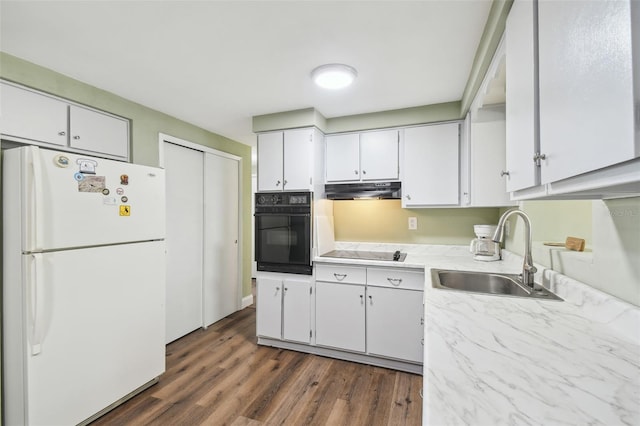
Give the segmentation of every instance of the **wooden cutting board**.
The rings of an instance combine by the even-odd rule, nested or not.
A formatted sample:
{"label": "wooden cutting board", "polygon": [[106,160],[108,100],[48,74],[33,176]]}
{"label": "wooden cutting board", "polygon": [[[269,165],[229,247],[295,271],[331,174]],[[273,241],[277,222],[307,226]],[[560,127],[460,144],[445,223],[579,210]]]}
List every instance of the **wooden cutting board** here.
{"label": "wooden cutting board", "polygon": [[583,252],[585,247],[585,240],[580,238],[572,237],[567,237],[565,243],[545,242],[544,245],[551,246],[560,247],[564,247],[569,250]]}

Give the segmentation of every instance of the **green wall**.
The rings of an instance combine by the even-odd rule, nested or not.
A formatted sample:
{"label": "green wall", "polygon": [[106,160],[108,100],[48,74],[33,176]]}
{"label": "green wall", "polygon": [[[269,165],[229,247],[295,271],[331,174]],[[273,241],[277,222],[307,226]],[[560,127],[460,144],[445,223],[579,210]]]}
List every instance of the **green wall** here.
{"label": "green wall", "polygon": [[251,201],[251,147],[200,128],[165,114],[34,64],[0,51],[0,77],[58,96],[105,111],[128,118],[132,120],[131,158],[133,163],[155,166],[159,166],[159,132],[242,157],[242,191],[241,195],[242,229],[242,252],[243,296],[251,295],[251,215],[250,211]]}
{"label": "green wall", "polygon": [[[474,237],[473,224],[497,224],[499,217],[499,208],[442,208],[402,209],[400,200],[344,200],[333,202],[334,230],[336,241],[357,242],[404,243],[415,244],[469,244]],[[418,222],[418,230],[408,230],[408,217],[416,217]]]}

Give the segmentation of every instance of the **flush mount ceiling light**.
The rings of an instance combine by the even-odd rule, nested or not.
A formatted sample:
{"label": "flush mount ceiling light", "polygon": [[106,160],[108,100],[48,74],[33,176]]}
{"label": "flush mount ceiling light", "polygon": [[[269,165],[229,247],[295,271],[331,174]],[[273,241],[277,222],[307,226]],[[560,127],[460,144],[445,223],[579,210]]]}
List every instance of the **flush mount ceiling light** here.
{"label": "flush mount ceiling light", "polygon": [[351,84],[355,79],[357,75],[357,71],[353,67],[343,64],[325,64],[327,65],[322,65],[314,69],[311,73],[311,77],[315,84],[323,88],[332,90],[345,88]]}

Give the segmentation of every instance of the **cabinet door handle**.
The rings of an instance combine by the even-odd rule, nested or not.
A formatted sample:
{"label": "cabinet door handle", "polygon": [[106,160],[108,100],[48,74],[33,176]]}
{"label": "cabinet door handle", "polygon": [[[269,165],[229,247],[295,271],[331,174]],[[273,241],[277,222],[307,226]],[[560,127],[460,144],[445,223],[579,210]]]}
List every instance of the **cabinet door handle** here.
{"label": "cabinet door handle", "polygon": [[284,289],[285,294],[287,292],[288,290],[288,289],[286,286]]}
{"label": "cabinet door handle", "polygon": [[406,196],[407,200],[411,200],[411,197],[408,193]]}
{"label": "cabinet door handle", "polygon": [[347,274],[342,274],[334,273],[334,277],[339,281],[343,281],[346,278]]}
{"label": "cabinet door handle", "polygon": [[366,174],[366,170],[362,170],[362,173],[363,175]]}
{"label": "cabinet door handle", "polygon": [[284,180],[283,185],[283,187],[287,185],[286,184],[289,182],[286,180]]}
{"label": "cabinet door handle", "polygon": [[74,136],[73,137],[74,140],[79,140],[80,138],[80,136],[78,135],[76,135]]}
{"label": "cabinet door handle", "polygon": [[501,171],[500,174],[501,177],[507,176],[511,176],[510,175],[509,171]]}
{"label": "cabinet door handle", "polygon": [[424,318],[421,318],[420,321],[420,325],[424,325]]}
{"label": "cabinet door handle", "polygon": [[370,303],[371,306],[373,304],[372,299],[372,295],[370,295],[368,296]]}
{"label": "cabinet door handle", "polygon": [[357,176],[358,175],[358,171],[356,170],[354,170],[354,172]]}
{"label": "cabinet door handle", "polygon": [[276,186],[279,186],[281,182],[279,179],[276,183]]}
{"label": "cabinet door handle", "polygon": [[58,132],[58,135],[61,136],[65,136],[66,134],[66,132],[65,131],[62,131]]}
{"label": "cabinet door handle", "polygon": [[360,298],[361,304],[365,303],[364,302],[364,297],[361,293]]}
{"label": "cabinet door handle", "polygon": [[403,279],[397,278],[387,278],[388,281],[394,286],[399,286],[401,284],[402,280]]}

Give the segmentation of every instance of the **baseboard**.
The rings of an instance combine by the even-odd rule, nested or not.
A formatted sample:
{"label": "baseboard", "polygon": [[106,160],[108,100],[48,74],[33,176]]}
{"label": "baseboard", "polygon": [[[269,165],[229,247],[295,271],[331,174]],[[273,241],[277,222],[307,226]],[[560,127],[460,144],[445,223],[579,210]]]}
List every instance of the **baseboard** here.
{"label": "baseboard", "polygon": [[241,309],[243,309],[253,304],[253,295],[248,295],[250,296],[245,296],[242,300],[241,305]]}

